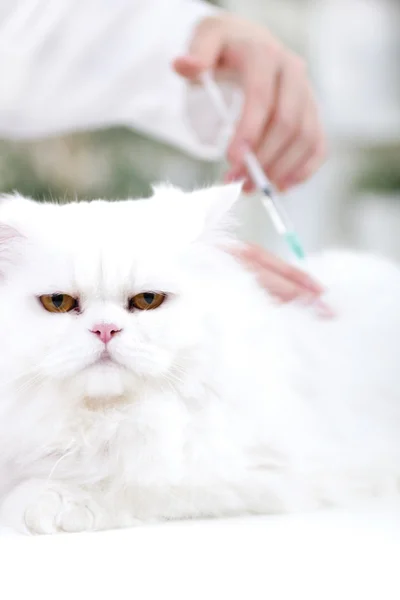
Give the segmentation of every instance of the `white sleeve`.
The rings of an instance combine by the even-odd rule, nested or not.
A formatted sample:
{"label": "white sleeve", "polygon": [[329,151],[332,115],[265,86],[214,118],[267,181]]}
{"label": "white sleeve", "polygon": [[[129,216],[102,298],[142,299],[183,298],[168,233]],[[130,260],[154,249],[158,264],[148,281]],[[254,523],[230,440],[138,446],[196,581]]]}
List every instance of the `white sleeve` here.
{"label": "white sleeve", "polygon": [[197,157],[210,160],[219,158],[223,153],[226,137],[219,131],[213,110],[197,87],[188,84],[171,70],[171,61],[185,51],[197,24],[216,9],[202,0],[19,0],[2,0],[0,6],[0,136],[11,138],[41,137],[79,129],[92,129],[115,125],[124,125],[172,144]]}

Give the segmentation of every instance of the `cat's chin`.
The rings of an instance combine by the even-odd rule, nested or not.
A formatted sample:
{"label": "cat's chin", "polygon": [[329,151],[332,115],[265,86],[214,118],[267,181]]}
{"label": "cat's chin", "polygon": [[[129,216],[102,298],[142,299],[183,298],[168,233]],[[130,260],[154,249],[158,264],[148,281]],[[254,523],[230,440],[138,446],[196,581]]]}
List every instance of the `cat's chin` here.
{"label": "cat's chin", "polygon": [[126,396],[126,384],[123,369],[112,363],[100,362],[87,370],[82,380],[83,390],[83,396],[88,399],[102,403],[106,402],[118,401]]}

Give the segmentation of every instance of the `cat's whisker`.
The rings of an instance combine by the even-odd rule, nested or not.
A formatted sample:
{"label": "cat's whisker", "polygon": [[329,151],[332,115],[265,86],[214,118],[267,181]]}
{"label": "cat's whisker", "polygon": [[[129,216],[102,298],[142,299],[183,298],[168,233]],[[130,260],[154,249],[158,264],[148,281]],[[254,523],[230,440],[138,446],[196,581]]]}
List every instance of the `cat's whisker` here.
{"label": "cat's whisker", "polygon": [[163,391],[163,385],[165,382],[171,390],[175,392],[176,390],[176,388],[173,381],[166,376],[165,376],[161,379],[160,384],[161,384],[160,386]]}
{"label": "cat's whisker", "polygon": [[172,383],[174,382],[179,384],[183,384],[184,382],[184,380],[177,375],[171,372],[167,374],[162,378]]}
{"label": "cat's whisker", "polygon": [[175,373],[175,372],[186,377],[188,373],[187,369],[180,365],[176,363],[173,367],[172,372]]}
{"label": "cat's whisker", "polygon": [[[35,386],[38,382],[42,384],[44,383],[44,377],[39,373],[34,373],[33,375],[27,378],[27,374],[22,375],[12,378],[7,382],[3,382],[0,389],[6,389],[11,386],[15,386],[14,393],[19,394],[23,393]],[[23,380],[19,385],[18,381],[23,379]]]}
{"label": "cat's whisker", "polygon": [[18,381],[23,380],[28,380],[41,377],[41,375],[38,371],[36,364],[34,368],[33,366],[30,370],[24,370],[26,371],[16,374],[12,375],[9,379],[3,380],[0,384],[0,390],[9,386],[18,384]]}
{"label": "cat's whisker", "polygon": [[56,350],[44,357],[39,364],[39,368],[49,368],[56,369],[60,367],[66,369],[71,361],[75,364],[79,365],[80,363],[84,363],[96,357],[97,352],[88,352],[82,353],[82,349],[80,348],[71,348],[66,354],[65,350],[60,351]]}
{"label": "cat's whisker", "polygon": [[35,387],[38,387],[39,389],[43,386],[45,382],[45,378],[40,375],[41,374],[36,374],[36,375],[32,377],[21,385],[17,386],[16,390],[17,394],[22,394],[30,390]]}
{"label": "cat's whisker", "polygon": [[60,456],[52,467],[47,478],[47,482],[48,484],[51,480],[57,468],[60,464],[66,457],[71,455],[77,451],[77,447],[71,446],[65,452],[65,453]]}

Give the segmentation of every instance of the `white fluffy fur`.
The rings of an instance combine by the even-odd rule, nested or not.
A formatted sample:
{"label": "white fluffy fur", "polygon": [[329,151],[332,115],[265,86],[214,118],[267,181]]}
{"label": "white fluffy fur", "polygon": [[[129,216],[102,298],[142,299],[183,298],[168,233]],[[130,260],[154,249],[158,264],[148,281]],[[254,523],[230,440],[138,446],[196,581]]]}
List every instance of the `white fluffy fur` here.
{"label": "white fluffy fur", "polygon": [[[15,196],[0,199],[0,524],[22,531],[39,532],[72,531],[130,525],[139,521],[311,509],[323,505],[347,505],[373,495],[398,494],[400,469],[400,272],[395,266],[375,258],[336,253],[313,259],[310,266],[329,289],[326,300],[339,314],[335,320],[319,320],[311,310],[295,305],[278,306],[270,300],[247,271],[220,246],[230,242],[222,224],[240,192],[236,185],[187,194],[171,188],[157,190],[153,199],[140,201],[76,203],[61,206],[39,203]],[[36,296],[59,291],[81,297],[82,314],[50,314],[42,308]],[[115,365],[94,365],[103,345],[89,330],[98,320],[115,322],[123,331],[109,343]],[[150,289],[168,293],[168,301],[154,311],[128,313],[125,308],[128,296]]]}

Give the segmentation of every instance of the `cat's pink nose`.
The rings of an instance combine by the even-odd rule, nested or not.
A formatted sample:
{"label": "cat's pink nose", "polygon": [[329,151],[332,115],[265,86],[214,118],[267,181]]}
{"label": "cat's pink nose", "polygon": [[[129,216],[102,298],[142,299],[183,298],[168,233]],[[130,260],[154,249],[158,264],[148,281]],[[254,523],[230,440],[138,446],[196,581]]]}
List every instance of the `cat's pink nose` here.
{"label": "cat's pink nose", "polygon": [[109,323],[102,323],[98,324],[95,324],[90,331],[95,335],[106,345],[115,335],[121,331],[115,324]]}

